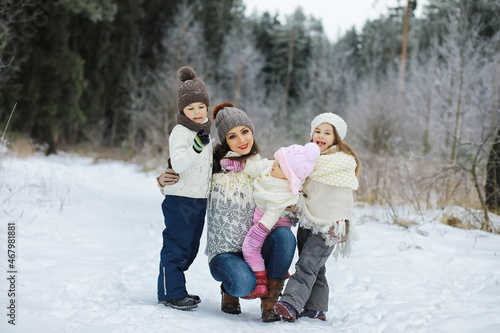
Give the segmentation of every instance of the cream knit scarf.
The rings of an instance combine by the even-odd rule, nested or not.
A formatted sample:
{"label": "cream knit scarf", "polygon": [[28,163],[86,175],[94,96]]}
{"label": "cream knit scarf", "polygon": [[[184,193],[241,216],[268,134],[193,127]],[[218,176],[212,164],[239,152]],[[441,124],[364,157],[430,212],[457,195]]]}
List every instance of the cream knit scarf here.
{"label": "cream knit scarf", "polygon": [[333,186],[350,188],[354,190],[358,189],[358,180],[355,175],[356,161],[354,157],[345,153],[340,151],[336,146],[332,146],[320,155],[316,160],[314,169],[310,176],[311,179],[320,183]]}
{"label": "cream knit scarf", "polygon": [[[244,206],[249,202],[253,202],[253,179],[243,172],[231,171],[222,171],[224,172],[214,173],[212,177],[212,197],[217,196],[217,199],[213,201],[217,206],[221,199],[226,202],[230,199],[239,205],[239,207]],[[237,157],[242,156],[234,152],[230,151],[223,158],[232,157]],[[213,192],[217,190],[218,194]]]}

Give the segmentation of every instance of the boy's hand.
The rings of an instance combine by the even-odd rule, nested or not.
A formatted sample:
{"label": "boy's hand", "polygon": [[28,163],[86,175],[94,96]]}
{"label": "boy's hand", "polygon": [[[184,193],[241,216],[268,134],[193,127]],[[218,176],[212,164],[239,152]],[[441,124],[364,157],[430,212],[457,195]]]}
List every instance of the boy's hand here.
{"label": "boy's hand", "polygon": [[200,129],[195,136],[194,139],[193,149],[194,149],[196,153],[201,153],[204,147],[205,146],[210,143],[210,138],[208,134],[204,133],[204,129]]}

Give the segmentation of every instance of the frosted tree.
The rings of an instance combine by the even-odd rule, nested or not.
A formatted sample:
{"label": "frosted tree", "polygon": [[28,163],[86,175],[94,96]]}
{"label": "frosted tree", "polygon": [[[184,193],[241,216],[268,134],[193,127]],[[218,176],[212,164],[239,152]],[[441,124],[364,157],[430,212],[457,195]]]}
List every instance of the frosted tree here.
{"label": "frosted tree", "polygon": [[283,94],[280,107],[278,111],[277,119],[282,120],[290,113],[289,109],[291,105],[299,101],[299,89],[298,84],[306,78],[307,72],[308,58],[310,54],[310,33],[309,20],[307,20],[300,6],[293,14],[287,17],[285,25],[275,25],[272,34],[273,42],[270,57],[271,62],[268,65],[271,70],[273,80],[283,86]]}
{"label": "frosted tree", "polygon": [[240,107],[248,112],[257,114],[259,106],[264,102],[265,92],[265,88],[260,75],[264,65],[264,59],[257,47],[251,26],[244,22],[234,26],[225,38],[225,42],[223,46],[220,64],[218,87],[223,89],[217,89],[213,98],[234,102],[236,106]]}
{"label": "frosted tree", "polygon": [[[165,159],[165,155],[168,149],[168,136],[176,121],[177,107],[176,98],[178,81],[177,76],[177,70],[182,66],[187,65],[194,68],[198,76],[204,80],[211,95],[210,78],[207,68],[210,64],[207,60],[202,25],[196,18],[196,9],[194,5],[189,5],[188,1],[182,1],[178,6],[172,22],[166,29],[162,43],[164,52],[161,58],[161,64],[156,71],[151,71],[146,75],[140,72],[129,72],[129,93],[131,102],[128,113],[130,117],[127,144],[135,153],[140,153],[149,157]],[[143,84],[144,80],[152,82],[148,84]]]}
{"label": "frosted tree", "polygon": [[[303,106],[303,111],[298,113],[297,117],[301,116],[300,122],[309,123],[311,119],[318,114],[325,112],[332,112],[340,115],[344,117],[348,116],[346,109],[351,100],[355,96],[356,76],[354,61],[355,62],[357,48],[343,47],[341,43],[333,47],[321,30],[313,31],[311,35],[311,42],[310,44],[311,54],[308,61],[307,74],[307,79],[300,83],[301,91],[301,99]],[[304,139],[308,139],[309,133],[309,129],[305,127],[301,127],[302,134],[306,135]]]}

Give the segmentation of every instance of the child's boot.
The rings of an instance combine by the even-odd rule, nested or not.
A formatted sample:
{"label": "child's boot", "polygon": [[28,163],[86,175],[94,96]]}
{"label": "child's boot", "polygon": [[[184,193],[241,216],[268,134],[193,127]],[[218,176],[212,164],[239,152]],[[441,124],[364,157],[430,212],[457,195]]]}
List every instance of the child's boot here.
{"label": "child's boot", "polygon": [[324,312],[322,311],[307,310],[303,310],[298,316],[298,318],[306,317],[307,318],[316,318],[322,321],[326,321],[326,316]]}
{"label": "child's boot", "polygon": [[267,296],[268,292],[267,283],[268,285],[267,271],[258,271],[260,272],[255,272],[257,283],[256,281],[256,286],[254,291],[253,291],[248,295],[244,297],[241,298],[246,299],[251,299],[263,297]]}
{"label": "child's boot", "polygon": [[281,320],[280,316],[274,311],[274,305],[278,298],[280,294],[284,284],[284,280],[278,280],[268,279],[268,295],[264,297],[261,297],[261,302],[262,322],[273,322]]}
{"label": "child's boot", "polygon": [[297,317],[297,311],[293,306],[286,302],[279,301],[275,303],[274,308],[275,312],[279,315],[281,315],[283,320],[290,322],[295,322],[295,321]]}
{"label": "child's boot", "polygon": [[190,310],[194,309],[198,307],[196,301],[188,297],[184,297],[184,298],[168,300],[169,301],[160,301],[158,302],[166,306],[169,306],[175,309],[182,310]]}

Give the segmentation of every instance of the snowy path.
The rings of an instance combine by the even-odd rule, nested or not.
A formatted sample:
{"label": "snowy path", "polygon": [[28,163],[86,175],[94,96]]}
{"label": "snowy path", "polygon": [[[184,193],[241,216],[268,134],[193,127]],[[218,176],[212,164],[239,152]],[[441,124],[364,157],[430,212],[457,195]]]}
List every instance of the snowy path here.
{"label": "snowy path", "polygon": [[[260,321],[259,301],[242,301],[242,314],[237,317],[220,312],[219,284],[211,278],[204,253],[205,234],[198,257],[187,274],[189,292],[201,295],[202,302],[196,311],[183,312],[167,308],[156,303],[156,280],[163,224],[160,206],[162,198],[156,188],[154,174],[141,173],[136,166],[119,162],[92,163],[92,159],[63,156],[46,158],[38,156],[25,159],[0,156],[0,253],[0,265],[2,277],[0,285],[0,304],[3,311],[0,323],[0,332],[265,332],[434,332],[500,332],[500,236],[481,232],[456,229],[433,222],[406,230],[383,222],[385,214],[381,209],[360,206],[355,209],[357,220],[370,221],[357,225],[361,238],[350,259],[331,260],[326,264],[330,286],[330,308],[326,322],[302,319],[293,324],[281,322],[265,324]],[[7,241],[8,223],[16,223],[16,326],[8,325],[8,282]]]}

